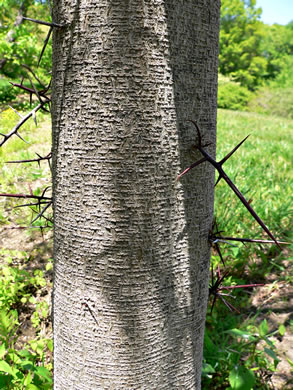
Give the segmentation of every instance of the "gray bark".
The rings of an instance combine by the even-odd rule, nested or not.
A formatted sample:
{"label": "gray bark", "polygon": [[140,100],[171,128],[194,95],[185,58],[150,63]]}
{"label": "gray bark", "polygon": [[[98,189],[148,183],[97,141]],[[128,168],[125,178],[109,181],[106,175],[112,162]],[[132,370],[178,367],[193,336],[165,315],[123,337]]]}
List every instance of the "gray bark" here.
{"label": "gray bark", "polygon": [[53,307],[54,345],[54,385],[56,390],[81,389],[200,389],[203,338],[208,292],[208,280],[210,249],[208,234],[212,224],[214,171],[206,162],[176,183],[176,176],[200,155],[191,150],[197,139],[195,129],[185,120],[196,119],[201,126],[205,142],[213,142],[207,149],[215,155],[217,66],[220,0],[59,0],[54,3],[54,22],[67,25],[55,31],[53,46],[53,135],[54,241],[55,273]]}

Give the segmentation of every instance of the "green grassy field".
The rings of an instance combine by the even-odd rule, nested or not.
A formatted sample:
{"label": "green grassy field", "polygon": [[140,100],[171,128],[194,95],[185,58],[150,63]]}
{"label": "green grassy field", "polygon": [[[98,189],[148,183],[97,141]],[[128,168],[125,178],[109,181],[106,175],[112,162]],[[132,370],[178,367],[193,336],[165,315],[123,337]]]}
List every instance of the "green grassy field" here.
{"label": "green grassy field", "polygon": [[[278,238],[283,239],[289,234],[290,223],[290,215],[292,218],[292,202],[291,198],[293,181],[292,161],[293,139],[293,121],[251,113],[219,110],[218,119],[217,158],[221,159],[227,153],[240,141],[246,136],[251,135],[235,154],[225,164],[224,168],[247,199],[251,199],[251,205],[264,220]],[[261,236],[261,230],[225,183],[222,180],[216,190],[216,201],[215,208],[217,217],[227,232],[235,234],[244,234],[250,236]]]}
{"label": "green grassy field", "polygon": [[[274,289],[286,286],[283,296],[281,291],[276,297],[277,301],[286,300],[292,289],[292,259],[290,250],[286,247],[282,253],[273,245],[240,244],[233,246],[223,243],[220,248],[226,265],[224,269],[217,252],[213,252],[212,263],[215,270],[218,265],[229,274],[223,284],[228,286],[255,283],[263,283],[267,286],[255,290],[249,289],[248,293],[243,289],[233,290],[233,297],[226,299],[242,313],[231,313],[221,301],[216,303],[212,316],[208,309],[205,339],[205,373],[203,377],[203,389],[267,389],[288,387],[274,387],[269,378],[277,371],[279,362],[278,351],[273,341],[276,336],[282,338],[286,332],[292,332],[292,321],[286,322],[274,312],[276,319],[274,324],[267,322],[270,312],[274,310],[252,304],[254,294],[262,295],[262,300],[268,299]],[[284,241],[292,241],[292,197],[293,179],[292,175],[293,121],[281,118],[266,116],[260,114],[223,110],[218,111],[217,160],[222,158],[250,133],[249,138],[224,165],[224,169],[258,214],[277,238]],[[219,230],[226,236],[269,239],[257,223],[225,182],[222,179],[215,189],[215,215]],[[241,381],[247,384],[241,388]],[[278,309],[277,312],[286,313]]]}
{"label": "green grassy field", "polygon": [[[286,241],[292,240],[292,206],[291,197],[293,178],[291,165],[293,120],[235,111],[218,110],[218,123],[217,158],[218,161],[246,136],[251,135],[237,152],[225,163],[224,169],[277,238]],[[14,282],[15,290],[0,289],[0,328],[3,336],[1,340],[9,351],[0,348],[0,372],[7,372],[14,389],[23,389],[24,384],[34,384],[38,390],[51,388],[50,372],[52,368],[50,334],[44,333],[44,325],[50,321],[48,306],[39,292],[44,288],[50,288],[52,259],[44,260],[40,274],[26,267],[30,261],[35,263],[39,255],[29,253],[25,248],[21,250],[1,250],[0,273],[0,285],[7,286]],[[203,389],[270,389],[266,375],[273,373],[278,362],[277,351],[271,340],[271,329],[266,319],[251,302],[251,293],[233,290],[233,298],[227,298],[242,314],[232,313],[220,302],[216,302],[212,315],[208,309],[206,333],[205,339]],[[29,193],[31,188],[34,194],[39,194],[50,182],[50,171],[47,163],[35,164],[7,164],[6,161],[36,158],[35,152],[45,156],[50,150],[50,122],[48,116],[41,116],[39,130],[32,121],[19,133],[30,143],[26,144],[14,136],[0,150],[0,165],[2,172],[0,180],[0,192]],[[253,283],[267,283],[267,279],[272,273],[275,279],[269,283],[292,285],[292,275],[290,271],[290,252],[287,248],[282,254],[275,246],[244,245],[230,246],[224,243],[221,247],[226,264],[225,269],[229,273],[225,281],[226,285]],[[266,235],[223,180],[216,186],[215,215],[219,228],[225,235],[267,239]],[[0,221],[2,228],[12,223],[24,226],[30,223],[32,212],[26,208],[11,208],[20,202],[0,197]],[[20,348],[21,353],[17,352],[16,344],[10,340],[7,317],[14,318],[15,327],[21,336],[19,316],[26,310],[30,313],[34,329],[33,338]],[[1,132],[6,133],[11,129],[18,119],[11,109],[2,112],[0,119]],[[292,329],[293,323],[279,323],[275,331],[281,337]],[[214,269],[221,263],[216,251],[212,257]],[[0,374],[0,388],[7,381],[7,376]],[[237,387],[239,378],[246,382],[246,387]],[[26,364],[30,365],[36,379],[29,374]],[[266,342],[266,349],[258,347],[260,341]],[[26,236],[32,236],[32,230],[27,231]],[[37,368],[41,365],[44,371]]]}

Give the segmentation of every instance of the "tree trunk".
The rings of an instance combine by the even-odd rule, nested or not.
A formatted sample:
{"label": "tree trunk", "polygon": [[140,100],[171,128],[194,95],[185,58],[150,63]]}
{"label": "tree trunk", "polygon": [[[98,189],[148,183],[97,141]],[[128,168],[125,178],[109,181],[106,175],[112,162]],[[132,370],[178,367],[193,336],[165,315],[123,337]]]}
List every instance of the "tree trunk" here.
{"label": "tree trunk", "polygon": [[204,163],[177,182],[176,177],[185,168],[201,156],[191,148],[198,142],[195,128],[185,120],[197,120],[202,130],[204,143],[213,143],[206,150],[215,155],[217,67],[220,0],[59,0],[54,2],[54,22],[67,25],[55,31],[53,47],[53,137],[54,239],[55,273],[53,307],[54,347],[54,385],[56,390],[94,389],[200,389],[203,337],[207,302],[210,246],[207,238],[212,225],[214,172],[210,164]]}

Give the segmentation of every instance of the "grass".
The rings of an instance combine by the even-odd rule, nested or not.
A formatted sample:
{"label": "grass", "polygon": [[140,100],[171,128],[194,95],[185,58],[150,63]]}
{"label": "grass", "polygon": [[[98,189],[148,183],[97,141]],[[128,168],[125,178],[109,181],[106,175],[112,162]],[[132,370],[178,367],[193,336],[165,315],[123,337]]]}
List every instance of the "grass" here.
{"label": "grass", "polygon": [[[37,163],[31,164],[8,164],[7,161],[16,161],[36,158],[36,152],[43,156],[47,154],[50,150],[51,137],[50,126],[48,122],[48,116],[42,114],[38,114],[39,126],[37,127],[32,119],[29,119],[21,129],[20,134],[27,142],[27,144],[14,135],[0,148],[0,167],[2,174],[0,178],[0,193],[29,193],[31,189],[34,194],[38,194],[42,188],[50,183],[50,176],[48,164],[42,163],[39,167]],[[19,120],[18,116],[12,109],[8,108],[0,114],[0,133],[7,134]],[[11,209],[9,221],[10,223],[12,218],[18,225],[27,225],[32,213],[28,208]],[[25,203],[18,200],[0,197],[0,223],[7,223],[7,210],[12,208],[13,206]]]}
{"label": "grass", "polygon": [[[290,226],[292,222],[291,195],[293,177],[291,167],[291,161],[293,121],[254,113],[219,110],[218,124],[217,159],[219,160],[247,135],[251,134],[249,138],[233,156],[223,165],[225,170],[275,235],[282,240],[290,240],[291,236]],[[7,250],[1,252],[0,286],[8,286],[12,279],[16,288],[2,288],[3,305],[0,318],[0,324],[7,333],[6,342],[8,351],[1,355],[0,346],[0,359],[9,365],[5,375],[9,375],[15,389],[24,388],[24,384],[34,384],[37,389],[51,389],[50,371],[53,365],[47,352],[52,346],[40,330],[49,319],[48,306],[41,297],[43,288],[50,288],[51,259],[46,260],[41,269],[37,268],[39,255]],[[281,338],[285,328],[275,329],[273,335],[265,319],[259,319],[257,310],[251,310],[250,296],[243,292],[233,290],[236,300],[231,303],[241,310],[241,314],[230,313],[226,307],[217,301],[212,315],[208,309],[205,339],[203,389],[237,389],[237,379],[242,377],[247,387],[238,387],[245,390],[252,388],[270,389],[268,382],[265,378],[276,369],[278,362],[277,351],[271,340],[275,333]],[[3,173],[0,179],[1,192],[29,192],[29,184],[34,192],[38,193],[49,181],[49,169],[44,161],[39,168],[37,164],[6,164],[5,161],[35,158],[35,151],[44,156],[50,150],[50,125],[48,117],[40,116],[41,135],[32,120],[20,134],[31,143],[26,144],[14,136],[0,150],[0,166]],[[286,257],[274,247],[261,248],[256,245],[231,247],[224,244],[222,248],[229,276],[225,283],[228,285],[263,282],[272,271],[277,276],[276,283],[285,275],[283,262]],[[267,238],[258,225],[223,180],[216,186],[215,213],[219,227],[227,236]],[[10,339],[11,330],[8,325],[10,317],[16,332],[21,333],[19,318],[27,306],[34,309],[27,309],[30,313],[30,321],[36,330],[32,339],[25,345],[17,349],[15,342]],[[22,209],[11,209],[18,203],[1,197],[0,220],[2,224],[13,222],[22,225],[28,225],[31,217],[31,211]],[[18,119],[11,109],[2,112],[0,121],[1,132],[7,133]],[[212,258],[215,268],[220,262],[219,256],[215,252]],[[36,264],[34,270],[26,268],[30,261]],[[290,273],[286,273],[285,281],[291,283]],[[28,372],[24,360],[34,368]],[[13,360],[13,352],[16,356],[17,364]],[[45,370],[37,370],[41,365]],[[266,345],[260,347],[261,341]]]}
{"label": "grass", "polygon": [[[293,121],[273,117],[267,117],[259,114],[219,110],[218,123],[217,158],[221,159],[227,153],[242,139],[250,133],[250,136],[233,157],[225,163],[224,168],[247,199],[251,199],[251,205],[276,235],[280,239],[286,239],[290,228],[290,220],[292,216],[291,194],[293,182],[291,163],[293,143],[292,137]],[[260,237],[262,233],[260,228],[225,183],[222,180],[216,189],[216,201],[215,206],[216,214],[222,226],[229,234],[240,234]]]}
{"label": "grass", "polygon": [[[22,230],[10,230],[8,225],[28,226],[31,220],[32,212],[31,208],[13,208],[25,202],[15,199],[0,197],[0,222],[6,237],[3,244],[8,247],[0,250],[0,389],[52,389],[52,347],[50,317],[50,293],[52,286],[52,259],[40,249],[43,245],[42,241],[37,242],[35,234],[29,229],[26,234],[30,241],[34,239],[34,249],[28,251],[21,247],[26,240],[22,240]],[[10,160],[32,159],[36,157],[35,151],[42,155],[47,154],[50,149],[50,129],[48,116],[37,115],[41,125],[37,128],[32,120],[28,120],[19,133],[29,143],[25,143],[15,136],[9,139],[0,150],[0,165],[2,173],[0,180],[0,193],[37,193],[50,181],[48,167],[43,163],[40,167],[36,164],[6,164]],[[19,119],[12,109],[7,109],[1,112],[0,121],[1,133],[7,134]]]}
{"label": "grass", "polygon": [[[220,110],[218,111],[217,161],[221,159],[236,145],[250,133],[249,138],[233,156],[224,164],[224,169],[259,215],[278,239],[287,241],[292,239],[292,209],[291,194],[293,182],[291,160],[293,141],[291,136],[293,128],[293,121],[254,113]],[[227,299],[240,310],[241,314],[230,313],[226,307],[219,302],[215,307],[212,316],[208,310],[205,340],[203,389],[212,389],[238,388],[233,380],[241,377],[246,385],[243,389],[270,389],[269,378],[276,369],[279,362],[276,349],[272,341],[274,335],[279,332],[278,327],[272,335],[266,325],[260,330],[262,314],[251,306],[250,296],[243,291],[233,290],[234,299]],[[252,244],[245,246],[239,243],[236,248],[222,243],[221,249],[229,276],[224,284],[231,285],[254,283],[265,283],[271,273],[275,276],[274,284],[278,284],[283,277],[287,283],[292,283],[292,277],[283,264],[284,260],[290,261],[287,249],[284,255],[278,251],[274,245],[263,248]],[[215,199],[215,214],[219,229],[223,231],[223,235],[229,236],[267,239],[266,235],[223,180],[216,186]],[[212,260],[215,269],[221,262],[217,253],[213,253]],[[268,345],[260,347],[261,343],[259,337],[263,338]],[[280,331],[283,337],[284,325]],[[236,371],[241,368],[241,372]]]}

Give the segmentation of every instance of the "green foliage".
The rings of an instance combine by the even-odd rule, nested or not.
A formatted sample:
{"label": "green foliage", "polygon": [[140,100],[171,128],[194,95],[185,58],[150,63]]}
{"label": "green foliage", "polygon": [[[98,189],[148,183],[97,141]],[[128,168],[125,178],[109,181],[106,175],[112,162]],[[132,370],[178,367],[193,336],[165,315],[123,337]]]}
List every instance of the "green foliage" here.
{"label": "green foliage", "polygon": [[[217,159],[221,160],[237,143],[247,135],[252,134],[232,158],[225,165],[225,170],[248,200],[251,199],[253,207],[273,232],[277,232],[283,239],[289,234],[292,222],[291,193],[293,185],[293,177],[291,167],[293,141],[291,135],[293,128],[293,122],[285,119],[268,117],[258,114],[218,110],[218,138]],[[226,234],[240,236],[261,237],[261,230],[225,183],[221,181],[216,187],[215,198],[215,210],[221,230],[225,230]],[[241,247],[242,255],[249,257],[249,248],[253,252],[257,247]]]}
{"label": "green foliage", "polygon": [[249,105],[245,108],[249,111],[256,112],[263,114],[272,115],[278,117],[282,117],[290,119],[293,119],[293,87],[281,88],[273,87],[263,87],[258,91],[248,104]]}
{"label": "green foliage", "polygon": [[[36,2],[32,0],[23,1],[11,0],[0,0],[1,11],[0,22],[0,52],[1,54],[0,61],[2,77],[5,76],[7,80],[13,79],[19,81],[22,76],[26,77],[27,71],[21,64],[25,64],[35,71],[40,79],[46,84],[49,82],[49,71],[51,68],[51,45],[49,44],[45,52],[39,67],[37,67],[38,61],[44,41],[48,32],[48,27],[39,25],[28,21],[24,21],[20,24],[16,26],[14,24],[18,14],[21,5],[25,5],[27,9],[26,16],[39,19],[50,20],[49,6],[41,2]],[[9,96],[6,96],[5,101],[7,101]]]}
{"label": "green foliage", "polygon": [[[267,68],[267,73],[266,78],[270,80],[274,79],[279,77],[280,73],[283,73],[282,79],[285,74],[291,74],[291,81],[293,77],[292,63],[293,47],[293,29],[289,24],[286,26],[274,24],[275,25],[264,25],[263,28],[265,33],[262,40],[261,45],[261,50],[268,63]],[[287,83],[284,84],[278,83],[278,86],[285,86],[283,87],[293,86],[292,84],[288,85]]]}
{"label": "green foliage", "polygon": [[269,85],[272,88],[293,88],[293,55],[287,56],[282,57],[282,60],[280,64],[280,70],[273,81],[270,82]]}
{"label": "green foliage", "polygon": [[[291,135],[293,128],[293,121],[249,113],[218,110],[218,161],[222,158],[234,147],[236,143],[252,132],[252,134],[231,159],[225,163],[225,170],[248,199],[252,201],[255,210],[280,239],[290,240],[292,222],[291,191],[293,184],[293,177],[291,168],[291,154],[293,143]],[[207,316],[204,346],[204,357],[202,389],[270,389],[265,376],[277,371],[279,361],[278,352],[274,344],[274,336],[283,337],[286,331],[285,325],[281,324],[275,332],[270,332],[267,320],[258,321],[258,312],[252,317],[257,308],[251,306],[249,296],[240,290],[233,290],[232,296],[224,297],[244,314],[230,313],[222,303],[217,301],[211,315],[209,306]],[[252,283],[261,283],[269,273],[283,271],[282,262],[284,258],[274,247],[263,248],[238,244],[236,248],[221,243],[221,248],[229,275],[224,284],[229,285]],[[216,186],[215,212],[219,229],[224,230],[223,235],[257,238],[263,237],[262,233],[247,211],[224,182]],[[213,254],[212,259],[215,269],[221,261],[218,255]]]}
{"label": "green foliage", "polygon": [[[241,86],[245,86],[252,90],[267,83],[267,82],[278,78],[278,86],[291,86],[292,78],[293,32],[292,23],[286,26],[276,25],[266,25],[259,21],[261,13],[261,9],[256,7],[256,1],[234,0],[222,0],[221,17],[220,42],[219,69],[220,73],[226,76],[230,76],[235,81],[240,82]],[[290,79],[290,85],[286,82]]]}
{"label": "green foliage", "polygon": [[261,47],[261,42],[264,35],[263,24],[258,20],[261,13],[260,9],[255,8],[255,0],[248,1],[240,0],[222,0],[221,17],[220,42],[219,68],[220,74],[232,76],[235,81],[239,81],[241,85],[253,89],[258,85],[262,84],[266,71],[267,62],[266,58],[262,56]]}
{"label": "green foliage", "polygon": [[8,311],[0,309],[0,389],[29,390],[48,390],[52,388],[52,374],[50,370],[51,367],[47,368],[44,364],[44,353],[46,349],[52,350],[52,344],[51,340],[34,340],[33,344],[27,346],[27,348],[19,350],[14,347],[18,337],[19,329],[18,315],[16,310]]}
{"label": "green foliage", "polygon": [[[36,298],[31,301],[32,294],[40,288],[45,287],[47,284],[43,271],[41,270],[28,271],[17,266],[13,266],[13,263],[18,263],[20,259],[27,264],[30,259],[25,251],[9,250],[2,249],[0,252],[0,257],[1,261],[0,266],[0,310],[4,309],[6,310],[13,306],[16,307],[19,303],[24,304],[30,299],[31,303],[39,305],[38,309],[45,305],[40,304]],[[48,311],[46,316],[48,316]]]}
{"label": "green foliage", "polygon": [[[218,313],[212,317],[208,314],[208,321],[205,333],[204,346],[203,387],[205,389],[227,388],[229,383],[230,389],[241,390],[250,390],[256,388],[267,389],[264,381],[261,375],[262,371],[275,371],[280,360],[277,356],[277,350],[272,340],[272,336],[279,332],[269,332],[269,328],[266,320],[262,321],[259,326],[254,325],[252,321],[244,322],[236,328],[233,327],[236,321],[230,320]],[[221,321],[220,325],[217,323]]]}
{"label": "green foliage", "polygon": [[219,74],[218,87],[218,108],[222,108],[236,110],[245,110],[247,106],[253,95],[246,87],[240,85],[240,83],[233,81],[228,77],[223,76]]}
{"label": "green foliage", "polygon": [[17,95],[17,92],[15,88],[5,79],[0,79],[0,100],[1,104],[5,104],[15,99]]}
{"label": "green foliage", "polygon": [[40,324],[49,318],[48,304],[39,297],[38,291],[48,285],[43,271],[39,270],[26,270],[21,268],[20,264],[29,265],[30,258],[26,252],[14,250],[1,250],[0,275],[0,389],[36,389],[43,390],[52,388],[52,365],[44,363],[46,353],[53,350],[52,340],[37,337],[27,342],[21,349],[17,346],[21,331],[18,310],[20,313],[26,312],[25,305],[28,304],[35,307],[31,320],[36,330],[40,329]]}
{"label": "green foliage", "polygon": [[[35,268],[34,252],[29,254],[24,251],[1,249],[0,254],[0,389],[14,389],[18,390],[31,389],[43,390],[52,388],[52,363],[48,363],[53,347],[51,339],[46,339],[41,335],[49,322],[50,315],[48,295],[43,293],[52,288],[46,271],[51,271],[52,267],[52,259],[48,260],[44,270]],[[49,169],[46,164],[41,164],[41,168],[36,164],[5,164],[7,160],[17,160],[35,158],[35,149],[43,155],[47,154],[50,147],[50,128],[43,129],[41,144],[39,136],[40,129],[36,130],[36,124],[32,121],[26,123],[25,128],[21,130],[21,134],[34,145],[27,144],[15,137],[11,138],[0,151],[0,164],[2,172],[0,183],[1,192],[28,192],[30,189],[24,189],[23,184],[29,182],[33,193],[39,194],[46,181],[46,176],[50,180]],[[19,118],[10,108],[1,113],[0,120],[1,132],[6,133],[18,122]],[[30,321],[32,327],[30,331],[32,335],[30,340],[24,341],[22,328],[20,324],[26,323]],[[1,212],[6,214],[6,207],[14,206],[16,202],[10,202],[0,197],[2,203]],[[23,217],[23,209],[20,213],[22,219],[16,221],[29,226],[30,219],[26,220],[27,216]],[[44,118],[48,120],[47,116],[37,115],[42,129]],[[34,180],[43,181],[37,185],[33,185]],[[1,220],[5,222],[5,215],[1,216]],[[9,216],[13,213],[9,209]]]}

